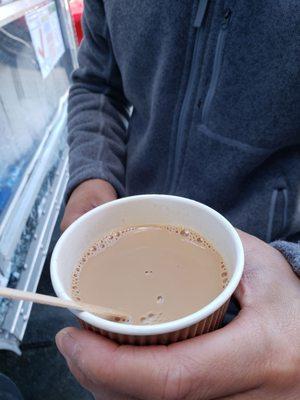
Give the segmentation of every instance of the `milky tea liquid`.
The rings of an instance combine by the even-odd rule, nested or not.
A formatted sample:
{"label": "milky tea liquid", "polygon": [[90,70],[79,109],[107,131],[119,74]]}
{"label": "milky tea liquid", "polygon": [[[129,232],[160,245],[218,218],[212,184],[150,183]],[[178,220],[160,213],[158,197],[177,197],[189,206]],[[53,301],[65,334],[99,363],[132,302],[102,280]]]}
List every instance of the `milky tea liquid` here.
{"label": "milky tea liquid", "polygon": [[196,232],[174,226],[154,226],[133,226],[110,233],[96,242],[85,253],[73,272],[72,294],[73,298],[84,302],[121,310],[129,314],[132,318],[130,323],[138,325],[161,323],[178,319],[201,309],[219,295],[228,282],[228,274],[222,258],[209,242]]}

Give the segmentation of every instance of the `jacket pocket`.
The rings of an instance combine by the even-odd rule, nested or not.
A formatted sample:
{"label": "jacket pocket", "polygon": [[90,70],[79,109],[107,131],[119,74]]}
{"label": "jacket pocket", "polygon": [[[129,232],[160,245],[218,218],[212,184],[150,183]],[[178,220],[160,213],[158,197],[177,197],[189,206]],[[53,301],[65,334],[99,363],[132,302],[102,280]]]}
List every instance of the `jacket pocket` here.
{"label": "jacket pocket", "polygon": [[[291,195],[287,200],[287,184],[281,170],[281,163],[273,153],[272,149],[267,149],[251,146],[233,139],[229,139],[216,132],[212,132],[204,125],[200,125],[191,136],[187,147],[178,185],[174,194],[179,196],[188,197],[208,205],[220,212],[235,226],[264,240],[273,240],[283,235],[290,218],[290,207]],[[276,195],[271,193],[276,189]]]}

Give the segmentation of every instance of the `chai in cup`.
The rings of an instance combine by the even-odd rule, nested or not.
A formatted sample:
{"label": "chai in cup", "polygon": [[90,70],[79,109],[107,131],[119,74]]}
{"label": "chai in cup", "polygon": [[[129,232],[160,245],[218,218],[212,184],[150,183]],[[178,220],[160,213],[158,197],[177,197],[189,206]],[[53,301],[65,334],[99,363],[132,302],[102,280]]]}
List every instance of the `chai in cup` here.
{"label": "chai in cup", "polygon": [[[82,272],[81,264],[84,254],[88,255],[89,249],[99,244],[110,232],[117,235],[120,231],[131,228],[155,226],[164,227],[170,226],[183,227],[181,230],[193,231],[197,238],[200,232],[201,238],[215,249],[225,262],[228,282],[223,284],[222,278],[219,282],[220,293],[202,307],[199,301],[199,306],[192,312],[178,318],[172,312],[178,310],[189,295],[190,290],[185,292],[179,288],[172,298],[177,303],[170,310],[169,316],[172,320],[165,322],[156,320],[156,315],[149,317],[149,313],[155,313],[159,307],[169,304],[166,300],[168,293],[164,293],[160,290],[151,292],[151,306],[138,310],[135,317],[138,324],[109,321],[91,313],[72,309],[70,311],[76,315],[82,327],[109,338],[121,344],[142,345],[168,344],[191,338],[217,329],[220,325],[231,298],[242,276],[244,264],[244,255],[241,241],[234,227],[219,213],[207,206],[196,201],[176,196],[154,194],[131,196],[106,203],[90,211],[79,218],[63,233],[55,247],[51,259],[51,280],[57,296],[63,299],[70,299],[74,294],[74,269],[78,268]],[[183,274],[180,278],[175,280],[174,273],[167,280],[173,290],[175,283],[182,286],[184,284],[196,285],[197,299],[202,295],[203,278],[193,275]],[[155,282],[155,268],[141,264],[141,275],[145,282]],[[123,279],[129,279],[129,273],[119,281],[119,291],[110,291],[111,299],[115,301],[115,295],[121,295],[127,288],[128,282]],[[139,306],[142,299],[146,298],[146,290],[141,290],[141,295],[134,299],[134,306]],[[105,274],[101,275],[97,288],[97,292],[102,279],[106,279]],[[182,240],[185,236],[177,234],[178,241]],[[119,264],[120,272],[124,262],[123,258]],[[162,252],[161,261],[165,258],[166,252]],[[119,309],[125,304],[122,298]],[[110,249],[116,248],[114,243]],[[190,241],[189,246],[195,246]],[[109,301],[107,305],[114,306]],[[140,321],[143,316],[146,320]],[[131,238],[129,233],[126,237]]]}
{"label": "chai in cup", "polygon": [[223,259],[216,249],[199,233],[188,228],[169,225],[145,225],[143,226],[132,226],[112,231],[100,238],[89,248],[83,254],[80,261],[74,270],[72,282],[72,297],[76,300],[121,310],[131,316],[130,323],[134,325],[151,325],[173,321],[193,313],[206,306],[222,292],[228,283],[228,273]]}

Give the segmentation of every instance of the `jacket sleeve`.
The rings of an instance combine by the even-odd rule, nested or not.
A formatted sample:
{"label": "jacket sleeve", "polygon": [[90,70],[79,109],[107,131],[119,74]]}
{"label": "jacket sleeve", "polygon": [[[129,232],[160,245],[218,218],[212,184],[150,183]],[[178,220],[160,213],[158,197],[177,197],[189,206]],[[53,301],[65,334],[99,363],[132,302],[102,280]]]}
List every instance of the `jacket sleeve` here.
{"label": "jacket sleeve", "polygon": [[279,241],[272,242],[271,245],[282,253],[282,254],[290,264],[293,270],[300,279],[300,242],[296,243],[278,240]]}
{"label": "jacket sleeve", "polygon": [[113,52],[108,31],[103,4],[102,0],[86,0],[83,19],[84,38],[80,47],[78,57],[79,66],[72,76],[72,84],[70,89],[68,105],[68,133],[69,155],[69,168],[70,176],[67,188],[67,198],[74,188],[87,179],[97,178],[106,180],[113,185],[120,196],[124,194],[126,144],[126,138],[130,107],[129,103],[124,96],[121,77]]}

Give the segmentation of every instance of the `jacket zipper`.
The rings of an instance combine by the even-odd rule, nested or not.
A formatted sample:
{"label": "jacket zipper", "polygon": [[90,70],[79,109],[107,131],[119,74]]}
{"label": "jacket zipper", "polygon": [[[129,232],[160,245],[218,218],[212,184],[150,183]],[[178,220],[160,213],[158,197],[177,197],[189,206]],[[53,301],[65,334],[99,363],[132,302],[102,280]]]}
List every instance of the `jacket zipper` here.
{"label": "jacket zipper", "polygon": [[175,190],[176,186],[182,159],[181,155],[183,146],[184,138],[184,129],[187,123],[188,113],[190,109],[192,98],[193,87],[195,84],[197,77],[199,65],[198,61],[200,54],[200,48],[202,41],[204,29],[203,24],[206,10],[208,4],[208,0],[199,0],[199,4],[196,16],[194,22],[193,26],[197,29],[191,64],[190,73],[186,90],[181,109],[179,117],[176,139],[174,159],[173,160],[173,171],[170,167],[169,174],[170,180],[173,176],[170,186],[170,192],[173,192]]}
{"label": "jacket zipper", "polygon": [[224,48],[227,31],[231,16],[231,9],[224,10],[225,11],[220,31],[218,36],[213,66],[212,74],[208,90],[203,104],[202,113],[202,121],[203,123],[207,122],[207,119],[209,112],[212,100],[214,96],[216,90],[221,68],[223,51]]}

